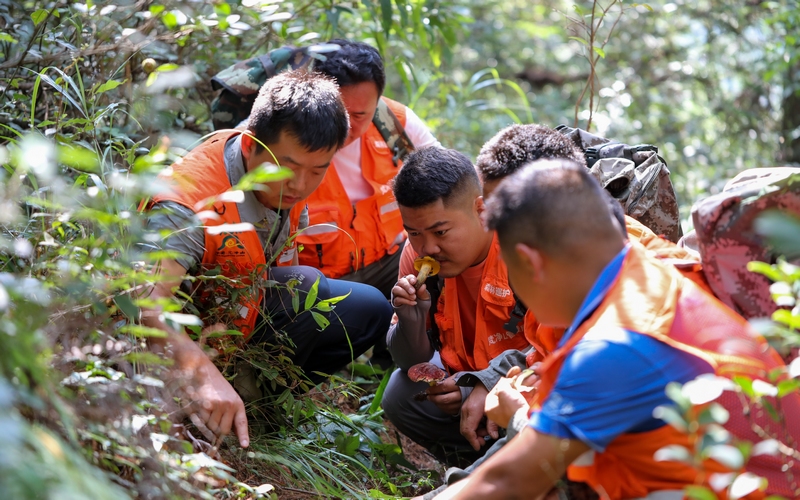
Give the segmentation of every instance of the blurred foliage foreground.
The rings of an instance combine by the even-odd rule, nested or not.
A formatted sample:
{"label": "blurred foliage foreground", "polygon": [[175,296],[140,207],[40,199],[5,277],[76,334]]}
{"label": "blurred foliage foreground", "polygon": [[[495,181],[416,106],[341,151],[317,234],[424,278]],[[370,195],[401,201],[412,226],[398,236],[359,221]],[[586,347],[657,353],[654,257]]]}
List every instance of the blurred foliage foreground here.
{"label": "blurred foliage foreground", "polygon": [[[182,155],[208,131],[208,77],[237,59],[277,45],[343,36],[369,40],[382,50],[393,73],[388,92],[406,92],[409,104],[434,127],[443,143],[469,152],[510,121],[564,122],[580,111],[580,117],[613,118],[609,131],[622,130],[632,143],[644,123],[652,130],[664,128],[645,119],[657,107],[673,109],[661,100],[668,92],[652,92],[655,104],[636,94],[625,122],[613,113],[616,97],[595,100],[595,80],[544,88],[512,81],[505,70],[523,71],[534,55],[526,49],[511,59],[509,37],[527,36],[543,62],[560,65],[568,73],[603,71],[603,59],[628,56],[624,30],[639,33],[645,8],[632,6],[634,17],[621,16],[619,40],[606,28],[589,59],[575,58],[593,38],[591,30],[571,38],[563,26],[553,28],[552,14],[564,25],[563,15],[523,2],[470,3],[411,0],[348,2],[159,2],[150,0],[73,3],[0,0],[0,242],[0,498],[224,498],[291,497],[389,498],[419,494],[440,481],[436,471],[418,470],[405,458],[396,434],[386,433],[379,401],[387,375],[361,363],[302,395],[303,377],[287,358],[291,345],[238,354],[234,340],[201,338],[217,347],[219,367],[227,371],[233,362],[252,364],[271,396],[249,407],[252,440],[246,452],[230,441],[214,442],[180,421],[171,391],[161,377],[171,362],[145,349],[146,338],[159,333],[137,325],[139,307],[148,303],[136,295],[151,279],[151,265],[161,254],[143,255],[137,243],[163,237],[145,233],[137,202],[159,189],[155,173]],[[781,306],[776,334],[785,344],[798,345],[800,272],[788,263],[758,269],[776,281],[775,294]],[[184,304],[163,304],[168,321],[199,334],[198,318],[182,313]],[[510,14],[524,10],[535,19],[512,28],[492,20],[502,6]],[[796,390],[796,383],[771,389],[742,382],[738,387],[747,396]],[[776,129],[759,134],[742,156],[759,156],[751,150],[775,138]],[[673,153],[693,140],[666,128]],[[712,159],[717,145],[731,155],[730,142],[702,138]],[[672,393],[680,410],[689,408],[693,400],[676,388]],[[683,122],[709,113],[701,107],[683,110]],[[778,58],[789,67],[797,63],[797,51],[787,51]],[[586,27],[591,5],[577,12],[578,26]],[[775,16],[796,16],[796,11],[770,7]],[[624,91],[625,72],[620,69],[614,89]],[[630,85],[630,92],[654,90],[655,85]],[[485,52],[496,54],[485,69]],[[591,109],[577,109],[584,96]],[[791,365],[792,376],[800,375],[800,365]],[[259,172],[260,180],[281,173]],[[483,52],[463,46],[465,39]],[[668,137],[644,137],[653,143]]]}

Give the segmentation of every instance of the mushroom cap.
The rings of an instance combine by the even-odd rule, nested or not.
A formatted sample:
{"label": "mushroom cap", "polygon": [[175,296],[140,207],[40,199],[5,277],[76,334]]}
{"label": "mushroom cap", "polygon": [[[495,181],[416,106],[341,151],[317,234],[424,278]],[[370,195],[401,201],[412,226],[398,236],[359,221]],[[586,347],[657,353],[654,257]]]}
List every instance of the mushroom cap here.
{"label": "mushroom cap", "polygon": [[427,263],[431,265],[431,269],[428,275],[432,276],[438,274],[440,267],[439,263],[436,260],[429,256],[420,257],[414,260],[414,265],[415,270],[419,271],[423,264]]}
{"label": "mushroom cap", "polygon": [[447,377],[447,373],[443,370],[430,362],[424,362],[411,366],[408,371],[408,378],[414,382],[419,382],[423,381],[429,383],[433,383],[442,381]]}

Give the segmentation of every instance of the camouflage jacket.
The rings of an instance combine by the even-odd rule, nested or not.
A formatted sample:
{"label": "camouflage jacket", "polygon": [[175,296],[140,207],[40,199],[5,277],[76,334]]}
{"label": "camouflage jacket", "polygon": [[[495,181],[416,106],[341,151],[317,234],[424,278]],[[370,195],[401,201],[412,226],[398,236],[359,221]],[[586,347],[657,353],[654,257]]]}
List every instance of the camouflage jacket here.
{"label": "camouflage jacket", "polygon": [[[221,91],[211,104],[211,112],[212,122],[215,130],[235,128],[248,118],[261,86],[270,78],[283,71],[290,70],[309,70],[315,59],[324,59],[324,53],[339,49],[337,44],[323,44],[298,48],[291,46],[286,46],[275,49],[263,55],[240,61],[215,75],[211,80],[212,89]],[[415,148],[399,120],[383,101],[379,100],[373,122],[392,151],[395,164]]]}

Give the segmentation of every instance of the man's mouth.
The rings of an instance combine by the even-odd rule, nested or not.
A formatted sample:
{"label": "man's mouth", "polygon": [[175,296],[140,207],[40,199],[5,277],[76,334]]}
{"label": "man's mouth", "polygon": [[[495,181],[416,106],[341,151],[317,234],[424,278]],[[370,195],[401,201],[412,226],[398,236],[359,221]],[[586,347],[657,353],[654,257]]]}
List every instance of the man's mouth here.
{"label": "man's mouth", "polygon": [[301,200],[301,198],[296,196],[287,196],[285,195],[281,197],[281,199],[282,203],[287,204],[295,204]]}

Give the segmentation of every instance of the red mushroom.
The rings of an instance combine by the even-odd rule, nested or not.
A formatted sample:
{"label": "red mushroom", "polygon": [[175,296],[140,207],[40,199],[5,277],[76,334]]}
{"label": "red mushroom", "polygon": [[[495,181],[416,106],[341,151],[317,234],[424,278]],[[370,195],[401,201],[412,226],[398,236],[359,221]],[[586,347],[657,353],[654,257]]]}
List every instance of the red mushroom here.
{"label": "red mushroom", "polygon": [[414,382],[419,382],[423,381],[428,383],[431,387],[444,380],[447,376],[447,374],[444,370],[429,362],[425,362],[414,365],[408,369],[408,377]]}

